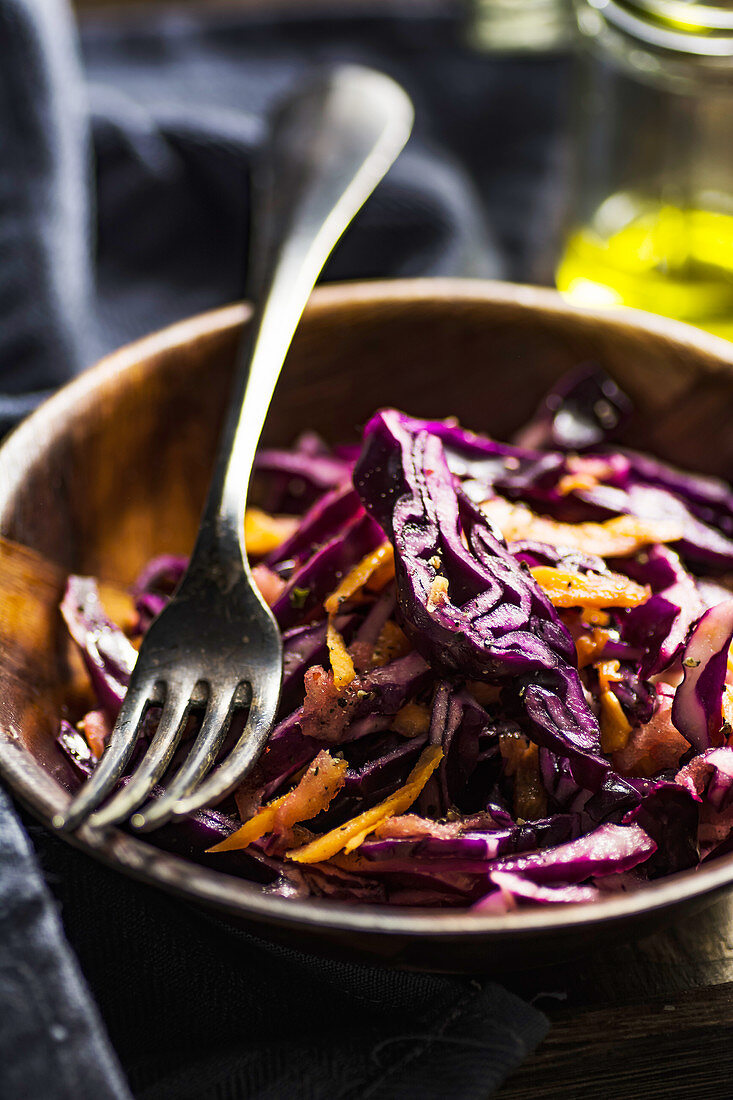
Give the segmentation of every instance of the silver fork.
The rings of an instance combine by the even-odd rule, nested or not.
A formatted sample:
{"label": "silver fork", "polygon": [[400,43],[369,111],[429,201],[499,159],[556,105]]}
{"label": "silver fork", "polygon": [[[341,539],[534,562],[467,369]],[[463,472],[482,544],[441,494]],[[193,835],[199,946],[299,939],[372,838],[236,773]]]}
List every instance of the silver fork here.
{"label": "silver fork", "polygon": [[[88,818],[93,827],[106,827],[130,817],[133,827],[148,831],[175,817],[221,800],[239,784],[264,747],[277,711],[282,673],[282,646],[278,626],[253,581],[244,545],[244,509],[255,452],[281,367],[313,285],[339,237],[396,158],[410,134],[414,109],[404,91],[387,76],[356,66],[342,66],[320,75],[284,103],[272,122],[268,154],[270,231],[268,248],[259,256],[261,295],[239,365],[214,472],[191,560],[177,593],[146,634],[118,718],[99,766],[54,825],[72,831]],[[169,765],[191,712],[204,708],[202,722],[189,754],[162,795],[140,809]],[[132,776],[104,807],[97,809],[120,781],[133,752],[146,711],[152,704],[162,707],[156,732]],[[244,731],[224,760],[211,770],[237,709],[249,705]]]}

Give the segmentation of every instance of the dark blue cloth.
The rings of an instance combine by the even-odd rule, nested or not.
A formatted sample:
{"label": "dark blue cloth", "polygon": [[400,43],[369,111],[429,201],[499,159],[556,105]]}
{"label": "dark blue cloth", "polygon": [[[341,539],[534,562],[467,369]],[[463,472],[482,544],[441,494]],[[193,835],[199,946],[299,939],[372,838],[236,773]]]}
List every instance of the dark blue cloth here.
{"label": "dark blue cloth", "polygon": [[[393,73],[411,92],[417,108],[416,134],[407,150],[347,234],[327,269],[326,278],[449,274],[547,278],[561,206],[564,63],[563,59],[491,60],[468,49],[454,5],[335,8],[301,14],[208,16],[187,7],[123,22],[106,17],[84,29],[80,58],[65,0],[0,0],[0,432],[104,350],[188,314],[241,297],[246,284],[249,167],[270,104],[311,63],[334,59],[360,61]],[[0,791],[0,1095],[5,1100],[98,1100],[129,1095],[111,1048],[117,1052],[134,1094],[143,1100],[228,1100],[291,1097],[295,1100],[485,1099],[545,1034],[545,1017],[496,984],[330,963],[263,944],[201,912],[106,870],[23,816],[111,1041],[110,1046],[11,807]]]}

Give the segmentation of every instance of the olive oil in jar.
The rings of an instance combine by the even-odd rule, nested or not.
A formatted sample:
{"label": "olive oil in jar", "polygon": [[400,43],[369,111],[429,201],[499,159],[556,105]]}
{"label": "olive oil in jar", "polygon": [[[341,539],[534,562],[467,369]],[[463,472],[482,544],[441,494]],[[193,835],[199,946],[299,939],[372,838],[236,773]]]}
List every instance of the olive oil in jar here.
{"label": "olive oil in jar", "polygon": [[581,43],[579,75],[575,183],[566,238],[556,270],[557,286],[570,301],[587,306],[629,306],[680,319],[733,339],[733,0],[574,0]]}
{"label": "olive oil in jar", "polygon": [[[630,195],[620,194],[609,199],[592,223],[570,235],[556,273],[557,286],[568,300],[580,305],[601,307],[624,305],[666,315],[704,328],[733,340],[733,215],[702,209],[688,209],[636,200]],[[601,232],[596,226],[608,221],[608,215],[613,209],[627,215],[618,228]]]}

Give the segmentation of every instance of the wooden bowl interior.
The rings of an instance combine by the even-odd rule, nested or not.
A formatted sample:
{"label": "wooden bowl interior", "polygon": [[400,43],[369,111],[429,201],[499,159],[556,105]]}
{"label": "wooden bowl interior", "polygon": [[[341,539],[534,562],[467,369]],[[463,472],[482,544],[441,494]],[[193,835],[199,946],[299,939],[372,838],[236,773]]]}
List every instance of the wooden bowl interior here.
{"label": "wooden bowl interior", "polygon": [[[307,428],[333,442],[353,440],[374,409],[391,404],[421,416],[456,416],[467,426],[505,438],[528,418],[546,389],[569,368],[586,361],[600,361],[631,396],[637,410],[625,440],[679,464],[728,477],[733,473],[733,433],[727,430],[733,411],[733,379],[712,356],[633,326],[562,309],[543,309],[517,301],[493,301],[479,295],[400,298],[399,290],[350,295],[346,290],[321,292],[307,314],[290,355],[275,398],[265,434],[266,444],[288,444]],[[187,341],[165,343],[120,370],[107,371],[37,442],[36,454],[28,454],[24,481],[10,501],[3,501],[1,533],[33,548],[67,568],[127,583],[152,553],[190,550],[209,476],[239,331],[235,312],[226,317],[211,315],[190,326]]]}

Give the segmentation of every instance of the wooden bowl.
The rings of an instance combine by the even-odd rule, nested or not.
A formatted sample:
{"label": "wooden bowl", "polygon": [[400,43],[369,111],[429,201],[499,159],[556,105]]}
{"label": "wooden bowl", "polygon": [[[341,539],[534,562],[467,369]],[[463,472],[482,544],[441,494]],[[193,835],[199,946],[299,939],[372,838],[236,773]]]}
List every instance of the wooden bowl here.
{"label": "wooden bowl", "polygon": [[[152,554],[189,551],[196,530],[240,331],[249,311],[241,305],[188,320],[115,353],[59,392],[22,425],[0,448],[0,532],[57,564],[9,603],[0,662],[0,770],[15,793],[46,823],[68,802],[69,771],[54,742],[60,703],[69,675],[66,639],[57,608],[65,571],[89,573],[127,584]],[[316,292],[296,338],[265,432],[267,441],[286,444],[307,427],[334,441],[350,440],[377,406],[394,404],[420,416],[457,415],[466,425],[504,437],[529,417],[542,393],[563,371],[587,359],[601,362],[633,398],[637,412],[626,441],[682,465],[730,477],[733,472],[733,345],[679,324],[628,311],[602,316],[570,308],[552,291],[474,281],[428,280],[327,287]],[[592,906],[525,910],[498,917],[459,913],[419,912],[266,896],[253,884],[165,852],[117,829],[100,836],[85,827],[71,841],[120,870],[253,926],[262,934],[308,949],[383,959],[397,965],[441,969],[498,969],[576,953],[603,938],[647,931],[664,917],[704,904],[733,882],[733,856],[653,884],[637,894],[611,897]]]}

